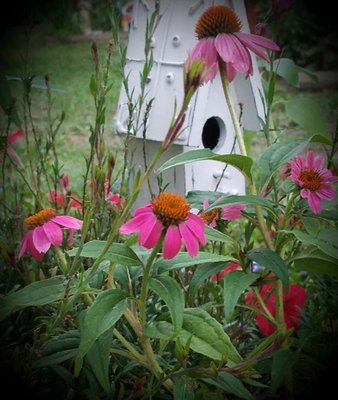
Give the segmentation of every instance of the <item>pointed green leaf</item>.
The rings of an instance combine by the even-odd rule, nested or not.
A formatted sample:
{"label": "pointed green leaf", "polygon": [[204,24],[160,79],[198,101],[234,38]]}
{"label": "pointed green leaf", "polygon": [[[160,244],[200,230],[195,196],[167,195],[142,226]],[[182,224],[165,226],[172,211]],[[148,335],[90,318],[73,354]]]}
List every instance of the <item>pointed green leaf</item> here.
{"label": "pointed green leaf", "polygon": [[193,162],[201,161],[206,160],[211,160],[218,161],[229,164],[236,168],[241,172],[249,179],[251,179],[251,173],[252,159],[246,156],[231,154],[220,155],[213,152],[209,149],[196,149],[188,151],[178,154],[167,161],[166,160],[156,172],[157,176],[162,173],[166,170],[177,166]]}
{"label": "pointed green leaf", "polygon": [[294,98],[288,101],[285,108],[288,117],[306,130],[310,134],[321,134],[325,136],[329,136],[329,131],[327,123],[328,117],[324,109],[319,102],[312,98],[307,96],[307,97]]}
{"label": "pointed green leaf", "polygon": [[216,274],[227,266],[231,261],[225,261],[227,262],[221,261],[223,262],[210,263],[206,263],[201,265],[196,268],[189,284],[189,289],[188,293],[189,297],[189,301],[192,302],[199,287],[203,282],[214,274]]}
{"label": "pointed green leaf", "polygon": [[207,225],[205,227],[205,232],[207,240],[220,242],[225,243],[235,243],[234,239],[227,235]]}
{"label": "pointed green leaf", "polygon": [[184,268],[206,263],[225,262],[230,261],[228,260],[233,259],[229,256],[218,255],[213,253],[205,252],[199,252],[197,256],[191,257],[187,252],[181,252],[183,253],[178,253],[178,255],[171,259],[160,259],[154,263],[154,270],[159,274],[163,273],[163,272],[171,270]]}
{"label": "pointed green leaf", "polygon": [[322,240],[318,238],[315,238],[298,229],[290,231],[285,230],[284,232],[289,233],[294,235],[297,239],[305,244],[311,245],[316,247],[329,256],[338,259],[338,248],[333,246],[330,242]]}
{"label": "pointed green leaf", "polygon": [[300,68],[295,64],[293,60],[286,58],[277,58],[273,63],[273,68],[276,72],[277,74],[283,78],[290,84],[296,87],[299,87],[299,76]]}
{"label": "pointed green leaf", "polygon": [[293,367],[297,361],[299,355],[295,352],[289,349],[281,349],[274,353],[273,357],[271,373],[271,387],[272,393],[275,393],[282,383],[287,375]]}
{"label": "pointed green leaf", "polygon": [[174,328],[174,334],[176,335],[180,330],[182,326],[183,322],[184,301],[184,297],[182,289],[178,283],[174,279],[169,276],[164,275],[160,275],[153,278],[149,281],[149,285],[150,289],[154,291],[168,306]]}
{"label": "pointed green leaf", "polygon": [[181,376],[174,380],[173,395],[173,399],[176,400],[194,400],[193,384],[192,380],[187,377],[183,376]]}
{"label": "pointed green leaf", "polygon": [[[195,308],[189,308],[184,311],[183,323],[183,327],[178,336],[173,338],[173,340],[179,339],[183,346],[191,339],[190,347],[194,351],[216,360],[222,360],[226,357],[229,361],[230,365],[236,364],[242,360],[240,355],[232,343],[229,337],[225,332],[221,324],[204,310]],[[168,340],[172,338],[173,330],[173,325],[165,321],[155,322],[148,326],[145,332],[147,336]]]}
{"label": "pointed green leaf", "polygon": [[242,271],[234,270],[229,273],[225,276],[223,280],[224,286],[224,316],[227,323],[231,322],[232,315],[238,300],[240,296],[259,276],[253,273],[247,274]]}
{"label": "pointed green leaf", "polygon": [[264,267],[268,270],[271,270],[283,283],[286,292],[288,291],[289,281],[288,268],[283,259],[275,252],[269,249],[265,248],[258,248],[251,250],[247,253],[247,257],[251,260],[256,262],[260,265]]}
{"label": "pointed green leaf", "polygon": [[118,289],[111,289],[100,293],[96,298],[93,304],[87,309],[80,332],[81,338],[79,348],[79,357],[81,358],[85,356],[95,342],[104,332],[113,327],[115,323],[119,320],[128,305],[127,299],[130,295]]}
{"label": "pointed green leaf", "polygon": [[34,282],[15,292],[9,294],[0,300],[0,321],[6,318],[11,313],[28,306],[40,306],[53,303],[63,298],[64,296],[67,285],[67,280],[62,277],[53,277],[51,278],[35,282]]}
{"label": "pointed green leaf", "polygon": [[224,193],[220,192],[208,191],[192,191],[188,192],[186,197],[191,206],[200,209],[204,208],[203,207],[203,201],[208,198],[209,204],[210,204],[217,200],[221,197],[224,197]]}
{"label": "pointed green leaf", "polygon": [[219,374],[219,378],[220,377],[222,382],[225,386],[227,391],[237,396],[242,399],[249,400],[254,400],[254,398],[251,394],[245,387],[241,380],[229,373],[222,370]]}
{"label": "pointed green leaf", "polygon": [[[141,261],[134,251],[125,245],[120,243],[113,243],[105,254],[103,258],[122,265],[129,266],[139,266],[143,265]],[[84,244],[80,254],[83,257],[96,258],[100,255],[106,244],[106,241],[97,240],[93,240]],[[75,256],[78,250],[77,248],[74,248],[66,253],[71,256]]]}
{"label": "pointed green leaf", "polygon": [[331,276],[338,277],[338,263],[337,259],[331,257],[319,250],[312,251],[309,250],[303,253],[299,253],[293,258],[294,266],[297,271],[306,271],[314,273],[326,274]]}
{"label": "pointed green leaf", "polygon": [[87,359],[92,368],[94,374],[99,382],[106,393],[110,393],[109,367],[110,357],[110,350],[112,339],[112,332],[108,330],[98,338],[87,354]]}

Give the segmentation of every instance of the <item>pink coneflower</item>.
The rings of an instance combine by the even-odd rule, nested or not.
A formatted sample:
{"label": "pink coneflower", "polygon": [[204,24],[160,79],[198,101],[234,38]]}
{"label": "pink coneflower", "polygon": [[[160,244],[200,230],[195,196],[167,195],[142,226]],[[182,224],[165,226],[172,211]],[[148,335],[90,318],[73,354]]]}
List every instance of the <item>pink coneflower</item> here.
{"label": "pink coneflower", "polygon": [[315,156],[312,150],[308,150],[305,160],[302,156],[297,156],[292,160],[290,161],[291,171],[290,177],[300,188],[300,196],[307,199],[310,209],[316,214],[320,213],[323,209],[322,204],[322,200],[333,200],[336,196],[336,190],[330,185],[338,181],[338,177],[334,176],[330,170],[324,167],[324,157],[320,156]]}
{"label": "pink coneflower", "polygon": [[[226,206],[223,208],[216,208],[210,211],[205,213],[201,212],[201,217],[209,226],[214,227],[217,225],[217,221],[221,219],[224,220],[233,220],[241,218],[243,209],[247,206],[244,204],[234,204],[232,205]],[[208,198],[203,201],[203,210],[206,210],[209,206]]]}
{"label": "pink coneflower", "polygon": [[191,56],[192,59],[199,58],[206,62],[206,66],[208,73],[207,81],[214,79],[218,70],[218,62],[223,61],[226,67],[228,80],[232,81],[238,71],[246,76],[253,74],[253,68],[250,50],[263,59],[267,61],[269,60],[266,50],[271,50],[278,51],[279,47],[271,40],[267,38],[249,33],[240,32],[242,25],[240,19],[236,13],[227,6],[220,5],[209,7],[201,16],[197,22],[195,28],[195,32],[199,41],[192,51]]}
{"label": "pink coneflower", "polygon": [[25,227],[28,231],[23,238],[20,245],[19,258],[20,258],[27,252],[34,258],[40,261],[42,260],[44,254],[48,251],[51,246],[60,246],[63,239],[63,235],[62,228],[69,228],[72,233],[73,229],[82,229],[82,221],[74,217],[63,215],[57,216],[55,210],[51,208],[46,208],[31,216],[25,219],[24,224]]}
{"label": "pink coneflower", "polygon": [[131,234],[137,231],[139,244],[149,249],[154,247],[159,240],[163,231],[165,233],[163,251],[163,258],[168,259],[175,257],[180,250],[182,241],[190,256],[196,256],[199,250],[199,243],[206,245],[205,229],[205,225],[202,219],[198,216],[190,212],[190,206],[184,197],[178,194],[170,193],[162,193],[144,207],[139,208],[135,211],[134,218],[120,227],[120,233],[125,234]]}
{"label": "pink coneflower", "polygon": [[[301,311],[304,307],[306,302],[307,296],[306,290],[302,287],[296,284],[290,284],[288,293],[283,292],[283,300],[285,324],[287,329],[292,329],[290,328],[298,329],[301,321]],[[264,285],[260,290],[260,294],[264,300],[266,306],[273,317],[276,313],[276,299],[274,287],[275,282]],[[268,336],[272,334],[275,330],[274,325],[267,320],[263,315],[257,313],[256,322],[259,329],[263,335]],[[260,308],[257,298],[253,293],[249,293],[246,297],[246,303]]]}
{"label": "pink coneflower", "polygon": [[216,274],[213,274],[211,277],[211,281],[213,281],[215,282],[223,280],[225,276],[234,270],[240,270],[242,269],[240,265],[238,260],[232,260],[233,262],[223,269]]}

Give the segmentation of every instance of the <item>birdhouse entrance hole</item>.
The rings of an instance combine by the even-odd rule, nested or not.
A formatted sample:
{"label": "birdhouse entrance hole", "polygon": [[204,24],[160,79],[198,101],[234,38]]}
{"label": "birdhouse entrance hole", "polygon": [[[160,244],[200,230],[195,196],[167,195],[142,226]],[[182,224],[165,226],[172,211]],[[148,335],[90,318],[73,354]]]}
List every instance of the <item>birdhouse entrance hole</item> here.
{"label": "birdhouse entrance hole", "polygon": [[208,148],[216,151],[221,148],[225,141],[225,126],[223,120],[218,117],[213,116],[213,117],[208,118],[203,127],[202,134],[202,143],[204,148]]}

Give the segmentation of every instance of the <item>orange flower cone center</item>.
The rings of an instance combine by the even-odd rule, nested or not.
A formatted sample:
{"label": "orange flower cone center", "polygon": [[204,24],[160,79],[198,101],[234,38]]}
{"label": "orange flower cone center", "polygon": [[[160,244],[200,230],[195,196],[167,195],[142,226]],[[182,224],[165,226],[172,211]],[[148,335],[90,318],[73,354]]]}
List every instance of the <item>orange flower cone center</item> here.
{"label": "orange flower cone center", "polygon": [[26,218],[24,221],[24,227],[30,230],[31,230],[39,226],[41,226],[48,222],[56,216],[56,211],[52,208],[46,208],[31,216]]}
{"label": "orange flower cone center", "polygon": [[208,212],[201,215],[201,218],[208,224],[210,224],[214,219],[219,217],[221,209],[220,208],[216,208]]}
{"label": "orange flower cone center", "polygon": [[221,6],[212,6],[207,9],[201,16],[197,22],[195,28],[195,32],[199,40],[205,38],[215,37],[219,34],[225,33],[229,34],[241,31],[242,24],[240,19],[236,13],[231,9],[229,7],[220,5]]}
{"label": "orange flower cone center", "polygon": [[164,226],[167,227],[171,225],[177,225],[186,220],[190,210],[190,206],[186,200],[182,195],[171,193],[162,193],[152,201],[152,208],[154,213]]}
{"label": "orange flower cone center", "polygon": [[322,178],[320,174],[316,171],[311,169],[306,169],[302,170],[299,176],[299,178],[303,183],[303,188],[310,189],[308,190],[314,191],[318,190],[320,187],[322,182]]}

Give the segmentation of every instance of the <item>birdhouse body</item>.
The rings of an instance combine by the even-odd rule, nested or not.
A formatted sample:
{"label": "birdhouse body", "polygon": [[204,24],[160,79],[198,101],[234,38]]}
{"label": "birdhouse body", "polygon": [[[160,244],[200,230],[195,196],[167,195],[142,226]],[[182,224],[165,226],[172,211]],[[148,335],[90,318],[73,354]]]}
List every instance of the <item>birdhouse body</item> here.
{"label": "birdhouse body", "polygon": [[[134,166],[144,169],[144,160],[149,165],[152,156],[165,137],[173,117],[175,102],[179,111],[183,100],[184,92],[183,79],[184,63],[189,53],[196,44],[195,25],[202,13],[211,5],[225,5],[231,7],[240,16],[243,26],[243,31],[249,31],[243,1],[225,1],[161,0],[160,5],[161,18],[151,41],[154,60],[154,65],[148,77],[146,88],[146,100],[140,111],[141,119],[145,111],[146,103],[153,99],[152,107],[149,114],[145,139],[142,128],[137,132],[131,148]],[[190,102],[181,134],[163,156],[159,164],[176,155],[192,149],[208,148],[217,154],[239,153],[235,138],[233,126],[223,91],[219,73],[214,80],[200,87]],[[192,190],[215,190],[229,194],[245,194],[245,183],[243,175],[233,167],[217,161],[200,161],[177,167],[164,172],[162,182],[167,189],[182,194]],[[126,73],[130,91],[134,91],[133,95],[135,100],[140,93],[140,76],[145,62],[144,49],[146,23],[154,9],[155,0],[147,1],[135,1],[127,51]],[[260,94],[261,84],[255,58],[253,57],[254,74],[246,79],[238,74],[231,84],[231,90],[238,113],[242,115],[241,122],[243,127],[250,130],[259,130],[259,117],[263,119],[263,107]],[[126,133],[126,123],[128,119],[128,102],[126,94],[122,88],[116,118],[116,129],[118,133]],[[143,192],[138,201],[140,205],[149,200],[149,193]],[[150,181],[155,193],[158,193],[156,178]]]}

